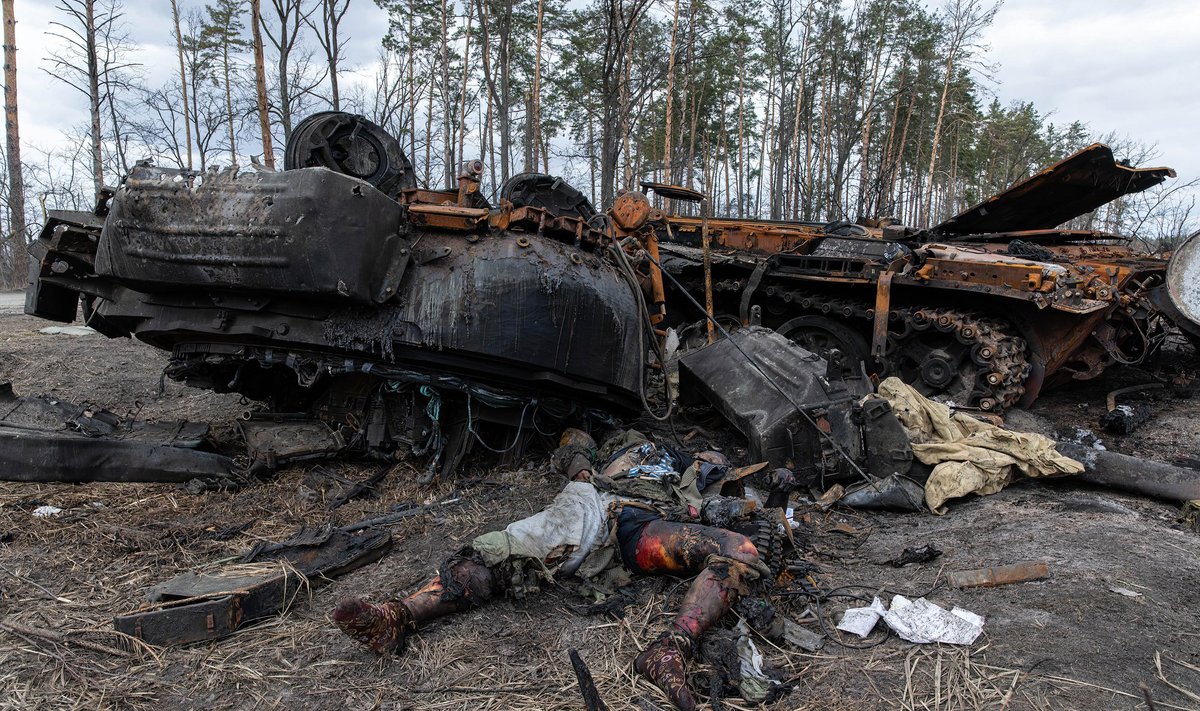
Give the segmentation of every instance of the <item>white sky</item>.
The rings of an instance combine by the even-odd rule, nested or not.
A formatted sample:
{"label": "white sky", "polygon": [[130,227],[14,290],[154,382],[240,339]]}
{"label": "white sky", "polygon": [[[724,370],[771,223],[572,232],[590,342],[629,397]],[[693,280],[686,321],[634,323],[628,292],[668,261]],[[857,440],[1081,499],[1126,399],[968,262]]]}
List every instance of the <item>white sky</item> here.
{"label": "white sky", "polygon": [[1117,132],[1159,147],[1158,163],[1174,167],[1184,182],[1200,176],[1200,146],[1194,127],[1200,101],[1200,2],[1187,0],[1006,0],[985,38],[991,47],[990,59],[998,64],[996,95],[1005,103],[1015,100],[1031,101],[1043,112],[1053,111],[1055,122],[1083,121],[1096,133]]}
{"label": "white sky", "polygon": [[[1200,1],[1184,0],[1007,0],[984,38],[990,46],[989,59],[998,65],[996,94],[1004,104],[1016,100],[1032,101],[1039,110],[1052,113],[1056,122],[1084,121],[1096,133],[1114,131],[1159,146],[1159,163],[1175,167],[1182,181],[1200,176],[1200,143],[1195,136],[1195,112],[1200,109]],[[23,141],[27,147],[49,148],[62,140],[62,132],[86,123],[86,99],[47,74],[45,57],[55,40],[45,34],[56,14],[53,0],[17,0],[19,89]],[[162,83],[176,67],[168,0],[125,0],[130,35],[142,45],[138,60],[150,84]],[[372,0],[353,0],[345,24],[349,37],[347,66],[367,67],[374,58],[386,26],[386,16]],[[202,5],[201,0],[180,0],[184,10]]]}

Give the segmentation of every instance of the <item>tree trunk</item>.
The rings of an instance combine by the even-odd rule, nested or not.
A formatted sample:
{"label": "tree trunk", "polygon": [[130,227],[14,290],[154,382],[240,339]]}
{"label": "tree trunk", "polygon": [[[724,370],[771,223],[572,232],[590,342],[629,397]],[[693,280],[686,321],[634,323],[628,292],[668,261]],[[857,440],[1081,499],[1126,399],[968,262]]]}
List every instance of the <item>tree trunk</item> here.
{"label": "tree trunk", "polygon": [[473,19],[473,9],[468,9],[463,62],[464,62],[461,85],[460,97],[457,154],[459,161],[465,161],[464,152],[464,147],[466,128],[466,102],[468,86],[471,44],[471,34]]}
{"label": "tree trunk", "polygon": [[7,166],[9,181],[9,235],[11,264],[9,274],[9,285],[14,286],[20,283],[26,264],[26,233],[23,167],[20,154],[16,62],[16,48],[14,0],[3,0],[4,44],[4,85]]}
{"label": "tree trunk", "polygon": [[453,188],[455,176],[454,172],[453,143],[451,123],[452,118],[450,88],[449,46],[449,0],[441,0],[441,76],[443,140],[443,154],[444,184],[447,189]]}
{"label": "tree trunk", "polygon": [[[260,24],[261,16],[260,0],[251,0],[252,28],[252,38],[255,67],[255,78],[258,114],[263,147],[263,159],[267,168],[274,170],[275,166],[270,128],[268,104],[265,75],[265,62]],[[173,6],[176,0],[172,0]]]}
{"label": "tree trunk", "polygon": [[85,40],[89,95],[90,131],[92,146],[91,152],[93,180],[95,193],[98,198],[103,187],[104,181],[102,155],[102,140],[100,110],[99,75],[96,38],[95,7],[95,0],[85,0]]}
{"label": "tree trunk", "polygon": [[424,174],[427,185],[430,185],[432,176],[431,168],[432,125],[433,115],[434,81],[429,81],[428,86],[427,106],[425,128]]}
{"label": "tree trunk", "polygon": [[[410,144],[409,157],[415,167],[417,161],[415,136],[417,127],[416,120],[417,108],[419,101],[418,93],[416,88],[414,75],[416,58],[414,45],[410,40],[407,44],[408,50],[407,81],[408,92],[410,97],[409,128],[409,138]],[[408,32],[411,39],[414,29],[414,14],[410,9],[408,16]]]}
{"label": "tree trunk", "polygon": [[532,150],[532,166],[535,171],[540,161],[541,147],[540,97],[541,89],[541,66],[543,38],[544,0],[538,0],[536,20],[536,31],[533,84],[531,95],[531,117],[530,121],[532,134],[531,146]]}
{"label": "tree trunk", "polygon": [[[189,112],[190,112],[187,76],[185,68],[183,46],[178,7],[178,0],[171,0],[171,5],[177,49],[183,106],[183,120],[186,138],[186,167],[189,171],[193,169],[192,152],[192,139]],[[257,5],[260,0],[251,0]]]}
{"label": "tree trunk", "polygon": [[231,63],[229,53],[229,41],[225,40],[222,47],[223,67],[223,73],[225,85],[225,91],[228,131],[230,147],[231,166],[238,166],[236,136],[234,121],[235,116],[233,111],[231,77]]}
{"label": "tree trunk", "polygon": [[745,161],[746,157],[745,148],[744,113],[744,74],[739,71],[738,84],[738,165],[736,173],[737,183],[737,214],[738,218],[744,218],[745,214],[744,206],[746,194],[748,191],[745,187]]}
{"label": "tree trunk", "polygon": [[[671,139],[672,127],[673,97],[676,57],[677,38],[679,15],[679,0],[674,0],[672,20],[672,26],[666,83],[666,96],[663,165],[663,182],[673,183],[673,168]],[[670,210],[670,200],[663,199],[664,210]]]}
{"label": "tree trunk", "polygon": [[929,168],[925,193],[925,200],[920,219],[921,226],[927,227],[929,225],[937,160],[946,107],[954,69],[954,60],[957,47],[952,46],[948,52],[945,67],[945,73],[940,101],[931,144]]}

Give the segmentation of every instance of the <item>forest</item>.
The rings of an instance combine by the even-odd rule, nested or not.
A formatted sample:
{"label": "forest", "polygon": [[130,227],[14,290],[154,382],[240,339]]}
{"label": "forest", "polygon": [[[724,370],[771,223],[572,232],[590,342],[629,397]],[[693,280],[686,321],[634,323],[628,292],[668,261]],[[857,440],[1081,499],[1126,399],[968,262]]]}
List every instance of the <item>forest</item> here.
{"label": "forest", "polygon": [[[647,179],[681,184],[709,195],[702,209],[713,215],[825,221],[891,218],[916,227],[933,224],[1093,142],[1103,141],[1136,166],[1161,160],[1152,147],[1077,120],[1062,121],[1029,102],[999,103],[992,90],[1004,71],[990,61],[983,35],[1002,7],[987,0],[947,0],[939,6],[913,0],[373,0],[275,0],[169,0],[169,24],[155,41],[170,41],[176,63],[167,82],[150,83],[140,49],[148,39],[131,34],[128,7],[117,0],[57,0],[43,58],[24,50],[18,67],[13,0],[4,0],[6,148],[0,196],[4,200],[0,287],[23,287],[27,246],[49,208],[90,210],[103,186],[114,186],[136,161],[200,171],[223,169],[281,169],[283,149],[296,123],[315,111],[338,110],[360,113],[398,136],[422,183],[435,188],[452,183],[463,160],[484,159],[486,195],[493,199],[508,177],[530,171],[561,175],[601,206]],[[1166,247],[1195,228],[1193,181],[1185,177],[1145,193],[1117,201],[1072,225],[1130,235],[1152,250]],[[21,145],[17,81],[57,81],[64,101],[87,106],[88,122],[70,129],[54,147]],[[349,36],[347,17],[378,8],[388,17],[381,38]],[[352,66],[346,59],[348,45],[378,42],[374,62]]]}

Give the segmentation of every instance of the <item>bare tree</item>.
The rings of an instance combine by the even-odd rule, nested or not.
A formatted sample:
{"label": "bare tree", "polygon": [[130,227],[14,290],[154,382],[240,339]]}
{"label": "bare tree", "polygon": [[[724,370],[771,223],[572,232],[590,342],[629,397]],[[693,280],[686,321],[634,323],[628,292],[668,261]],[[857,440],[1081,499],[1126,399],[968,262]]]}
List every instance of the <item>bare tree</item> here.
{"label": "bare tree", "polygon": [[544,0],[538,0],[536,15],[536,31],[534,63],[534,72],[530,103],[531,108],[529,120],[530,128],[530,165],[525,169],[533,171],[537,170],[541,145],[541,113],[540,109],[541,95],[541,75],[543,40]]}
{"label": "bare tree", "polygon": [[[270,130],[269,105],[267,96],[265,72],[265,63],[261,30],[261,0],[251,0],[251,20],[255,75],[256,103],[263,148],[263,157],[265,165],[272,170],[275,166],[272,137]],[[335,107],[336,105],[336,78],[335,80]]]}
{"label": "bare tree", "polygon": [[[187,87],[187,75],[185,69],[183,43],[178,5],[178,0],[171,0],[172,15],[177,51],[179,67],[179,78],[182,95],[183,124],[185,128],[186,142],[186,168],[191,171],[193,167],[192,156],[192,141],[189,117],[189,101]],[[253,0],[256,4],[259,0]]]}
{"label": "bare tree", "polygon": [[946,8],[949,34],[947,40],[942,89],[937,116],[934,126],[924,205],[920,221],[927,225],[932,217],[933,189],[949,94],[958,69],[977,47],[981,34],[991,23],[1000,7],[999,2],[989,7],[984,6],[983,0],[948,0]]}
{"label": "bare tree", "polygon": [[[67,15],[69,24],[52,20],[51,26],[59,29],[48,33],[66,42],[74,56],[59,53],[50,56],[55,68],[71,74],[51,72],[57,78],[87,95],[89,102],[92,174],[95,193],[99,194],[103,186],[102,143],[100,109],[99,73],[96,44],[97,30],[95,0],[61,0],[55,8]],[[82,78],[73,76],[82,73]]]}
{"label": "bare tree", "polygon": [[651,0],[602,0],[602,28],[604,33],[599,82],[601,105],[600,197],[602,203],[608,204],[615,198],[617,169],[622,150],[622,144],[630,129],[629,107],[633,104],[629,79],[629,58],[635,32]]}
{"label": "bare tree", "polygon": [[350,0],[317,0],[321,13],[320,28],[312,21],[311,16],[305,18],[305,22],[312,28],[325,55],[330,83],[332,108],[336,111],[340,111],[341,107],[338,78],[343,51],[343,41],[340,35],[340,25],[349,7]]}
{"label": "bare tree", "polygon": [[[501,168],[500,176],[501,182],[507,181],[511,174],[512,116],[512,82],[513,24],[514,18],[513,3],[490,0],[475,0],[480,20],[480,27],[483,38],[482,60],[484,77],[500,136],[499,156]],[[492,54],[493,38],[495,42],[495,56],[494,61]]]}
{"label": "bare tree", "polygon": [[233,76],[236,71],[234,55],[248,46],[242,35],[241,9],[239,0],[218,0],[207,7],[208,19],[202,31],[202,40],[211,47],[220,58],[221,76],[223,81],[227,119],[228,137],[231,165],[238,165],[237,134],[235,119],[239,112],[235,112],[233,104]]}
{"label": "bare tree", "polygon": [[215,49],[202,37],[204,20],[197,10],[193,9],[185,15],[181,43],[184,51],[188,93],[190,104],[188,112],[191,120],[190,130],[199,161],[199,170],[207,170],[209,157],[214,145],[214,138],[226,121],[224,102],[213,93],[213,88],[220,85],[217,73],[217,55]]}
{"label": "bare tree", "polygon": [[302,24],[306,23],[316,7],[305,7],[305,0],[270,0],[270,6],[273,11],[272,23],[268,23],[266,17],[261,17],[261,26],[276,53],[277,88],[279,99],[277,108],[284,131],[284,141],[290,138],[293,126],[293,110],[296,99],[295,84],[295,69],[292,65],[293,54],[296,50]]}
{"label": "bare tree", "polygon": [[47,34],[61,41],[64,46],[48,56],[49,74],[86,96],[89,105],[91,166],[94,190],[98,194],[103,186],[105,170],[104,161],[105,137],[103,126],[106,117],[111,125],[111,148],[117,160],[114,170],[127,171],[125,130],[127,120],[120,105],[120,94],[130,92],[135,88],[133,79],[128,72],[138,64],[130,59],[135,49],[124,30],[123,13],[119,0],[60,0],[56,7],[63,19],[51,21]]}

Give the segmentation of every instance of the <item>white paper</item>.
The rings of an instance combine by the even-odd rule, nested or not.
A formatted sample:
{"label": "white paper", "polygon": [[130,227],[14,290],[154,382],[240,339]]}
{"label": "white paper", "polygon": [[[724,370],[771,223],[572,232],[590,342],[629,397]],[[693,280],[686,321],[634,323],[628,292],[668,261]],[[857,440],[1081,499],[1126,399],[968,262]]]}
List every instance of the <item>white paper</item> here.
{"label": "white paper", "polygon": [[32,511],[32,515],[36,517],[47,517],[54,516],[61,513],[62,509],[54,506],[44,505],[36,508]]}
{"label": "white paper", "polygon": [[841,621],[837,624],[837,629],[854,634],[862,638],[867,637],[874,628],[881,616],[886,613],[886,609],[878,597],[875,597],[869,607],[853,608],[846,610]]}
{"label": "white paper", "polygon": [[901,638],[918,644],[939,643],[966,645],[972,644],[982,631],[984,620],[981,616],[961,608],[949,611],[923,598],[912,600],[896,594],[893,599],[889,610],[883,614],[883,621]]}

